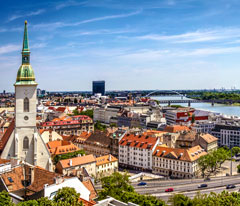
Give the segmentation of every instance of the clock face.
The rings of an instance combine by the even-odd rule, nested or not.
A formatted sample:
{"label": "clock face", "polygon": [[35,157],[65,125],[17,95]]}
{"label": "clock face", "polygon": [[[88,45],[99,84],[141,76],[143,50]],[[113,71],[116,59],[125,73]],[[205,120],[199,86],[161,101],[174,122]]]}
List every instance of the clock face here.
{"label": "clock face", "polygon": [[28,57],[26,56],[23,57],[24,62],[27,62],[28,61]]}
{"label": "clock face", "polygon": [[28,121],[27,120],[30,118],[28,116],[24,116],[24,120]]}

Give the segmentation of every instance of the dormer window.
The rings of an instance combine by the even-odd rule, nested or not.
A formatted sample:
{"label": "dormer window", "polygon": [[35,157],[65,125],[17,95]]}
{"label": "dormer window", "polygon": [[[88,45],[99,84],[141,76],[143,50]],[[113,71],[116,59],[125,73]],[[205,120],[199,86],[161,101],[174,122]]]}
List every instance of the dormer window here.
{"label": "dormer window", "polygon": [[29,100],[26,96],[24,99],[24,112],[29,112]]}

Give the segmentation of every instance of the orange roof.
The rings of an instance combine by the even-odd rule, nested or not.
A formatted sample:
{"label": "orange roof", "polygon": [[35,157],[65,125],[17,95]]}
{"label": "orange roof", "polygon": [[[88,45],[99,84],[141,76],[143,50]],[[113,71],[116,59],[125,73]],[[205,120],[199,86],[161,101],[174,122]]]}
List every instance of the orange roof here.
{"label": "orange roof", "polygon": [[[10,192],[15,191],[22,189],[24,189],[24,187],[22,184],[22,180],[24,180],[24,171],[28,173],[29,174],[31,174],[30,169],[33,168],[27,165],[22,165],[14,168],[11,171],[1,174],[1,176],[5,184],[8,188]],[[33,181],[31,185],[26,188],[32,192],[37,192],[43,189],[45,184],[53,184],[55,180],[53,178],[59,176],[59,174],[52,172],[49,171],[37,166],[36,165],[33,169],[33,173],[34,173],[33,177]],[[30,175],[29,177],[26,178],[30,178]]]}
{"label": "orange roof", "polygon": [[71,142],[67,141],[60,140],[56,140],[54,141],[49,142],[46,144],[49,151],[51,155],[65,154],[71,152],[77,151],[81,149],[79,148]]}
{"label": "orange roof", "polygon": [[119,145],[124,146],[136,147],[142,149],[147,149],[152,150],[152,149],[156,143],[158,138],[145,135],[144,135],[126,134],[122,139],[119,144]]}
{"label": "orange roof", "polygon": [[153,154],[153,156],[162,157],[170,159],[178,159],[178,160],[191,162],[196,160],[202,156],[206,155],[207,154],[198,144],[197,146],[187,149],[173,148],[158,146],[156,148]]}
{"label": "orange roof", "polygon": [[182,131],[190,131],[189,127],[180,125],[167,125],[164,130],[164,132],[175,133]]}
{"label": "orange roof", "polygon": [[207,143],[211,143],[219,140],[218,139],[218,138],[215,137],[210,134],[202,134],[200,135]]}
{"label": "orange roof", "polygon": [[96,202],[92,201],[88,201],[82,198],[79,198],[79,201],[83,203],[83,206],[92,206],[96,204]]}
{"label": "orange roof", "polygon": [[90,200],[96,199],[94,198],[97,198],[98,195],[96,190],[91,180],[89,179],[85,181],[82,181],[82,182],[86,188],[90,191],[90,198],[89,196]]}
{"label": "orange roof", "polygon": [[[96,166],[102,165],[105,164],[112,162],[118,161],[118,159],[110,154],[109,155],[101,156],[96,158]],[[111,161],[110,159],[111,156]]]}
{"label": "orange roof", "polygon": [[[91,163],[96,162],[96,161],[95,157],[91,154],[90,155],[82,156],[69,159],[61,160],[56,164],[60,164],[62,168],[66,168],[74,166],[83,165]],[[71,159],[72,161],[72,166],[69,165]]]}

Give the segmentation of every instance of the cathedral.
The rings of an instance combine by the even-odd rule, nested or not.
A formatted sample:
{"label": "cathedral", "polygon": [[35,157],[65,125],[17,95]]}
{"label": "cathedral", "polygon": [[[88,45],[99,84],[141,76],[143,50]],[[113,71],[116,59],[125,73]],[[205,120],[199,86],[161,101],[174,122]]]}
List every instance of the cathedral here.
{"label": "cathedral", "polygon": [[22,64],[17,72],[17,76],[15,84],[15,121],[11,124],[15,124],[9,128],[10,132],[3,149],[1,155],[1,159],[9,159],[14,158],[19,160],[24,161],[30,164],[39,166],[45,169],[52,171],[52,165],[51,156],[36,126],[36,117],[37,95],[36,97],[37,89],[37,84],[35,80],[34,72],[30,64],[30,53],[28,41],[27,21],[25,21],[24,33],[22,53]]}

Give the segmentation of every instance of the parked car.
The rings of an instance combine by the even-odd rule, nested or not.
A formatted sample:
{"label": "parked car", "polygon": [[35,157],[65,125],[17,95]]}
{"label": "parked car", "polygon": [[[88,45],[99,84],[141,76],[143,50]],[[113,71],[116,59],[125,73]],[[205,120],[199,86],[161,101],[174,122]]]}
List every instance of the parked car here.
{"label": "parked car", "polygon": [[144,186],[148,184],[145,182],[140,182],[139,184],[138,182],[138,186]]}
{"label": "parked car", "polygon": [[236,187],[234,184],[229,184],[231,185],[227,185],[226,188],[227,189],[237,188]]}
{"label": "parked car", "polygon": [[203,188],[209,186],[206,184],[201,184],[197,187],[199,188]]}
{"label": "parked car", "polygon": [[175,190],[173,188],[169,188],[164,191],[166,192],[173,192]]}

